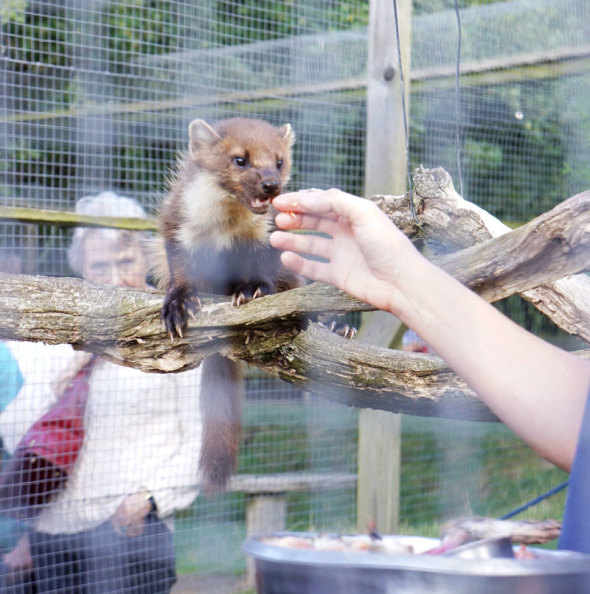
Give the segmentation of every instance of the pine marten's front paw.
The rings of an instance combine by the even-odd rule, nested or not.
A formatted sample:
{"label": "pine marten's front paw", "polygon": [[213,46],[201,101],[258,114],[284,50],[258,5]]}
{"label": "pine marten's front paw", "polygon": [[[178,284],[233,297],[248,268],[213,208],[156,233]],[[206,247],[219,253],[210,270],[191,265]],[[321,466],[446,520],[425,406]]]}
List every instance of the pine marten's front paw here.
{"label": "pine marten's front paw", "polygon": [[340,323],[334,320],[333,320],[329,322],[324,322],[320,321],[319,323],[326,328],[331,332],[340,336],[347,339],[353,339],[357,333],[357,328],[356,328],[345,323]]}
{"label": "pine marten's front paw", "polygon": [[275,293],[274,287],[268,283],[261,282],[253,284],[247,283],[236,286],[232,296],[232,306],[239,306],[252,300],[257,298]]}
{"label": "pine marten's front paw", "polygon": [[201,306],[200,300],[197,294],[190,289],[185,287],[171,287],[168,291],[164,300],[161,315],[166,331],[173,342],[176,337],[183,338],[183,332],[187,325],[189,317],[194,318],[196,313]]}

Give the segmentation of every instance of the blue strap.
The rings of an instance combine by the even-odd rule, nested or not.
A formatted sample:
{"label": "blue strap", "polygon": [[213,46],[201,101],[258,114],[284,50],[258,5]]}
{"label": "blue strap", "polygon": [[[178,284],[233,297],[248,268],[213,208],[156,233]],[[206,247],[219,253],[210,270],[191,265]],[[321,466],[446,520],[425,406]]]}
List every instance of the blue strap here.
{"label": "blue strap", "polygon": [[585,553],[590,553],[590,396],[587,401],[573,464],[570,475],[568,492],[565,507],[560,538],[558,548]]}
{"label": "blue strap", "polygon": [[17,362],[10,350],[5,344],[0,342],[0,411],[4,410],[7,405],[11,402],[18,393],[24,381]]}
{"label": "blue strap", "polygon": [[[24,381],[17,362],[10,350],[4,343],[0,342],[0,411],[4,410],[7,405],[13,400],[18,393]],[[23,533],[24,528],[20,522],[6,517],[0,517],[0,548],[3,550],[11,550],[15,547]],[[2,443],[0,439],[0,457],[4,457],[7,454],[1,449]],[[4,582],[0,577],[0,582]]]}

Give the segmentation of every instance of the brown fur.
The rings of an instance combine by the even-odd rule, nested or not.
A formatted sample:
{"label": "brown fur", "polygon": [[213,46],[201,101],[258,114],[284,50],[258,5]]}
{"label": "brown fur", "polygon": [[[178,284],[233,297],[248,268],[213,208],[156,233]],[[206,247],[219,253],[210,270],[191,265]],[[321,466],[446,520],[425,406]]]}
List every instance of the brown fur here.
{"label": "brown fur", "polygon": [[[263,120],[234,118],[210,126],[200,119],[189,125],[189,150],[180,160],[161,210],[160,221],[161,239],[156,251],[155,275],[159,278],[158,284],[167,290],[161,316],[171,337],[182,335],[188,318],[200,305],[199,292],[233,295],[234,304],[301,285],[302,280],[282,267],[278,252],[269,245],[269,236],[274,226],[274,214],[270,201],[281,192],[289,177],[291,166],[291,146],[295,138],[288,123],[277,129]],[[238,364],[217,355],[204,361],[201,395],[204,428],[200,464],[206,491],[222,490],[235,469],[241,419],[242,381]]]}

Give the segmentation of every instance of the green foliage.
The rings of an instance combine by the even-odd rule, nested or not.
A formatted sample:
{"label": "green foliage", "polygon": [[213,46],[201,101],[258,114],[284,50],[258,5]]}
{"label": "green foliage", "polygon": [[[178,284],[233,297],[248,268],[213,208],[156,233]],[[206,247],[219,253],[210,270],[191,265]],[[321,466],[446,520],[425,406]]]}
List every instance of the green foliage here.
{"label": "green foliage", "polygon": [[[563,482],[568,477],[565,473],[543,460],[503,425],[490,423],[473,423],[403,416],[401,499],[401,518],[406,531],[424,530],[424,526],[431,525],[439,529],[441,523],[450,518],[467,515],[498,517],[530,501],[539,495]],[[560,519],[563,511],[564,492],[548,500],[542,505],[531,508],[525,515],[530,518],[545,519],[549,517]]]}
{"label": "green foliage", "polygon": [[284,38],[292,35],[319,32],[323,30],[344,30],[368,25],[369,3],[365,0],[323,0],[313,5],[301,9],[295,0],[242,0],[238,2],[234,0],[218,0],[215,5],[217,43],[224,45],[233,45]]}
{"label": "green foliage", "polygon": [[134,143],[131,138],[129,142],[123,142],[113,149],[112,158],[113,176],[117,181],[117,185],[120,190],[130,193],[149,194],[156,191],[164,191],[166,174],[176,161],[178,150],[176,143],[164,140],[156,140]]}
{"label": "green foliage", "polygon": [[[172,52],[188,32],[182,29],[187,25],[180,15],[183,4],[174,0],[129,0],[124,3],[113,1],[102,3],[101,18],[92,25],[92,31],[61,3],[29,3],[12,0],[9,4],[2,4],[2,35],[5,54],[9,59],[5,66],[13,82],[13,106],[17,113],[37,112],[41,114],[59,112],[76,114],[77,108],[93,98],[86,96],[88,84],[79,70],[85,68],[80,61],[89,58],[80,55],[79,40],[106,38],[107,51],[103,54],[100,44],[87,50],[92,59],[105,60],[97,69],[98,74],[109,70],[114,96],[126,93],[129,85],[128,74],[137,73],[138,57]],[[28,135],[7,141],[2,148],[5,178],[12,187],[40,186],[65,188],[78,183],[77,160],[79,148],[72,143],[72,119],[52,120],[54,140],[47,140]],[[133,192],[151,192],[162,187],[165,168],[173,164],[178,147],[155,139],[143,143],[133,136],[128,143],[122,142],[111,149],[110,159],[121,188]],[[7,184],[0,189],[4,193],[14,193]]]}
{"label": "green foliage", "polygon": [[[128,0],[123,3],[112,0],[102,3],[96,22],[83,24],[83,19],[71,17],[60,3],[26,3],[22,0],[6,0],[2,5],[2,29],[8,72],[16,77],[14,88],[33,89],[13,96],[17,112],[66,112],[93,101],[84,81],[77,73],[79,39],[90,34],[102,39],[92,50],[100,61],[99,71],[109,72],[110,96],[125,102],[132,90],[135,101],[152,100],[177,80],[166,68],[153,69],[145,56],[165,55],[183,50],[182,44],[194,34],[185,16],[186,6],[177,0]],[[589,179],[585,167],[575,167],[567,160],[565,140],[570,123],[579,121],[555,101],[558,84],[544,81],[475,89],[461,107],[463,174],[467,196],[500,217],[524,220],[547,209]],[[217,45],[247,44],[302,34],[359,27],[367,25],[369,3],[364,0],[325,0],[303,7],[293,0],[212,0],[207,6],[207,18],[214,17],[210,39]],[[128,132],[117,128],[116,144],[107,154],[111,177],[129,192],[148,193],[162,191],[164,174],[174,161],[179,142],[151,132],[148,117]],[[71,144],[71,120],[57,120],[61,138],[56,142],[24,136],[4,145],[4,171],[10,184],[40,184],[65,188],[76,180],[78,147]],[[297,156],[294,180],[299,173],[312,178],[315,174],[354,193],[361,193],[364,140],[363,113],[335,109],[330,122],[319,122],[318,135],[339,134],[337,148],[319,163],[304,163],[302,154]],[[452,119],[454,96],[451,91],[443,102],[433,100],[433,96],[412,97],[411,148],[412,166],[422,163],[448,167],[456,180],[454,134]],[[249,89],[254,75],[259,86],[287,75],[288,61],[263,64],[255,72],[244,68],[243,62],[227,53],[217,61],[220,76],[232,81],[232,90]],[[415,14],[453,8],[455,0],[414,0]],[[429,164],[429,147],[435,133],[447,139],[443,157]],[[488,2],[461,0],[461,8]],[[522,164],[522,154],[535,155],[532,161]],[[527,189],[523,188],[523,166],[527,172]],[[300,137],[296,150],[301,153],[304,139]],[[515,119],[515,113],[523,113],[523,119]],[[358,76],[356,70],[345,75]]]}
{"label": "green foliage", "polygon": [[60,143],[50,143],[44,144],[27,139],[17,139],[8,143],[7,153],[11,155],[11,167],[6,178],[16,185],[38,185],[46,187],[67,187],[75,173],[75,156],[68,151],[64,151],[64,145]]}
{"label": "green foliage", "polygon": [[[568,181],[568,195],[572,195],[584,189],[590,188],[590,167],[588,167],[588,149],[590,145],[590,95],[590,78],[586,76],[569,77],[564,85],[563,96],[564,97],[561,114],[568,129],[575,130],[570,147],[571,159],[565,164],[563,173]],[[587,101],[581,101],[582,96]]]}
{"label": "green foliage", "polygon": [[164,54],[175,50],[179,41],[184,34],[180,12],[182,4],[174,0],[126,0],[126,2],[111,1],[106,3],[102,10],[103,35],[107,38],[109,68],[111,72],[126,72],[138,56]]}
{"label": "green foliage", "polygon": [[217,42],[221,45],[234,45],[259,41],[266,41],[284,37],[294,34],[297,29],[297,4],[292,0],[243,0],[239,2],[232,0],[221,0],[216,2],[215,15],[215,28],[217,35]]}
{"label": "green foliage", "polygon": [[[299,400],[280,402],[249,402],[244,411],[244,429],[239,460],[240,473],[261,473],[292,472],[311,469],[350,472],[354,471],[356,451],[356,424],[354,412],[343,407],[336,407],[327,412],[320,406],[304,406]],[[326,462],[324,454],[327,449],[332,452],[330,460]],[[280,393],[284,395],[286,389],[279,386]],[[318,416],[322,422],[317,421]]]}
{"label": "green foliage", "polygon": [[[568,196],[568,180],[565,173],[570,156],[567,143],[572,134],[560,103],[561,83],[555,80],[542,80],[489,87],[467,88],[462,91],[459,116],[461,142],[461,165],[465,197],[502,219],[525,221],[548,210]],[[455,94],[453,90],[439,96],[427,94],[413,98],[412,111],[411,159],[414,167],[422,163],[431,166],[442,165],[450,171],[454,180],[458,179],[456,164]],[[437,163],[433,163],[429,153],[432,146],[436,147]]]}
{"label": "green foliage", "polygon": [[369,21],[369,2],[363,0],[358,1],[342,1],[334,2],[335,6],[333,11],[335,28],[339,30],[344,30],[351,28],[366,26]]}
{"label": "green foliage", "polygon": [[[301,406],[252,404],[245,408],[245,427],[243,437],[243,446],[240,450],[239,466],[242,472],[251,473],[270,473],[282,471],[291,472],[306,469],[306,455],[307,433],[305,419],[305,411]],[[289,452],[288,460],[280,457],[279,452]],[[288,414],[285,409],[290,409]]]}
{"label": "green foliage", "polygon": [[[72,64],[68,46],[68,37],[70,29],[70,24],[64,8],[57,5],[36,5],[25,11],[23,2],[21,9],[17,12],[11,12],[9,4],[8,9],[13,18],[7,22],[3,22],[2,30],[5,55],[10,58],[9,67],[13,72],[25,72],[34,74],[50,66],[68,67]],[[18,2],[14,2],[12,6],[18,6]]]}
{"label": "green foliage", "polygon": [[[70,43],[71,25],[64,8],[58,5],[50,6],[44,4],[34,5],[25,10],[26,2],[21,7],[16,3],[12,3],[13,7],[19,6],[19,12],[11,12],[13,19],[2,23],[2,39],[4,55],[9,59],[6,63],[7,73],[13,77],[16,85],[25,88],[43,88],[43,93],[22,92],[15,96],[15,108],[22,111],[41,111],[59,106],[67,106],[72,99],[70,84],[72,60]],[[49,87],[42,81],[50,76],[53,82]]]}
{"label": "green foliage", "polygon": [[[444,10],[455,9],[455,0],[413,0],[413,8],[414,14],[438,12]],[[506,0],[458,0],[458,8],[464,8],[473,6],[497,3]]]}
{"label": "green foliage", "polygon": [[26,0],[3,0],[2,4],[0,4],[0,25],[11,21],[19,23],[23,23],[25,16]]}

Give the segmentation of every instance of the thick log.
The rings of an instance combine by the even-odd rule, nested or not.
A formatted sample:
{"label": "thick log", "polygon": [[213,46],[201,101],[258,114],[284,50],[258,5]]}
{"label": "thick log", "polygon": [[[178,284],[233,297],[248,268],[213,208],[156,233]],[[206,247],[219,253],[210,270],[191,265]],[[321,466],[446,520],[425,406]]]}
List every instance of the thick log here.
{"label": "thick log", "polygon": [[577,195],[563,202],[551,210],[515,230],[462,251],[433,259],[436,263],[456,278],[470,287],[486,300],[492,302],[526,290],[586,270],[590,269],[590,191]]}
{"label": "thick log", "polygon": [[[445,266],[444,254],[454,252],[511,232],[509,227],[488,212],[465,200],[455,192],[450,176],[443,168],[429,169],[419,168],[414,175],[415,191],[415,206],[419,213],[419,226],[415,224],[410,212],[408,198],[404,196],[376,196],[372,198],[410,238],[424,245],[427,251],[436,257],[442,254],[439,264]],[[590,278],[585,275],[566,276],[575,272],[563,270],[552,283],[548,279],[540,286],[513,286],[514,290],[548,317],[558,326],[583,342],[590,343]],[[565,239],[562,248],[566,260],[568,243],[575,244],[580,236],[585,244],[588,240],[587,236],[590,231],[586,218],[584,224],[575,217],[579,209],[586,210],[589,198],[587,191],[565,201],[552,210],[529,223],[527,228],[534,232],[538,225],[542,231],[548,228],[545,224],[551,213],[557,213],[557,222],[561,212],[562,220],[574,235],[570,240]],[[478,283],[468,278],[469,266],[461,273],[461,254],[470,254],[463,251],[455,255],[455,266],[451,257],[448,271],[452,274],[458,270],[464,281],[474,289],[478,290]],[[550,266],[550,258],[540,254],[538,262],[533,261],[533,266]],[[505,263],[520,254],[512,252],[500,255]],[[494,287],[498,294],[497,298],[490,295],[491,301],[510,294],[510,290],[503,292]],[[528,271],[524,265],[522,270],[512,276],[528,276]],[[550,249],[558,252],[560,247],[553,245]],[[544,249],[540,241],[537,249]],[[490,267],[485,275],[492,274]],[[559,227],[556,232],[559,239]]]}
{"label": "thick log", "polygon": [[1,339],[41,341],[50,344],[68,343],[79,349],[89,350],[113,362],[135,367],[147,372],[182,371],[197,365],[208,355],[218,352],[247,361],[303,388],[337,400],[348,405],[415,414],[486,420],[496,419],[471,390],[448,369],[438,357],[379,348],[340,338],[319,325],[307,321],[309,313],[340,313],[367,306],[328,286],[319,283],[252,302],[239,308],[232,307],[230,303],[203,299],[203,306],[184,337],[172,343],[164,332],[160,319],[162,293],[109,287],[74,279],[61,279],[38,276],[13,276],[0,274],[0,282],[5,288],[0,294]]}
{"label": "thick log", "polygon": [[319,283],[287,293],[282,293],[235,308],[226,300],[202,297],[203,306],[189,326],[184,338],[171,342],[164,331],[160,316],[163,294],[155,290],[148,291],[107,286],[78,279],[0,274],[0,339],[40,341],[49,344],[71,344],[77,349],[88,350],[116,363],[138,368],[147,372],[177,372],[196,366],[206,357],[215,352],[231,355],[237,350],[244,354],[236,345],[259,344],[266,350],[275,343],[281,345],[301,329],[308,315],[329,311],[336,314],[371,308],[328,286]]}
{"label": "thick log", "polygon": [[468,386],[450,370],[440,358],[433,355],[392,350],[343,339],[316,324],[310,324],[305,331],[298,334],[292,341],[277,349],[270,361],[279,360],[284,368],[277,373],[275,365],[263,365],[263,361],[256,357],[255,364],[304,389],[332,399],[349,406],[376,409],[422,416],[431,416],[483,421],[496,421],[496,417]]}
{"label": "thick log", "polygon": [[[300,386],[348,405],[419,415],[485,420],[495,420],[494,416],[467,386],[435,356],[394,351],[343,340],[308,320],[317,313],[341,314],[348,311],[372,309],[328,286],[316,284],[254,301],[239,308],[232,307],[228,300],[203,299],[203,307],[191,323],[185,337],[171,344],[162,327],[160,313],[163,295],[158,292],[109,287],[74,279],[4,275],[0,279],[0,339],[43,341],[50,344],[68,343],[79,349],[89,350],[117,363],[135,367],[148,372],[179,372],[198,365],[203,358],[215,352],[246,361]],[[524,228],[451,255],[439,256],[441,264],[490,298],[513,290],[526,291],[555,277],[556,271],[574,263],[572,270],[588,267],[577,249],[586,242],[588,194],[571,199]],[[442,241],[444,227],[432,238],[427,213],[437,209],[436,222],[441,223],[444,198],[418,201],[421,228],[404,219],[405,211],[397,209],[397,218],[409,235],[419,238],[429,250],[452,251],[474,233],[480,239],[490,228],[481,222],[489,214],[465,207],[457,196],[448,216],[459,217],[450,225],[449,241]],[[588,331],[573,320],[573,333],[582,337]],[[568,215],[584,222],[579,228],[566,224]],[[565,295],[564,299],[574,304],[582,295]],[[557,225],[559,241],[553,242],[551,229]],[[517,256],[508,258],[506,249],[517,249]],[[390,197],[384,201],[390,204],[405,199]],[[536,264],[540,254],[547,257],[542,266]]]}
{"label": "thick log", "polygon": [[239,308],[232,307],[230,303],[203,299],[203,306],[184,338],[170,343],[160,321],[161,293],[113,288],[73,279],[0,275],[0,282],[5,288],[0,294],[1,338],[40,341],[50,344],[68,343],[79,349],[90,350],[113,362],[135,367],[147,372],[176,372],[193,367],[211,353],[218,352],[247,361],[303,388],[336,400],[347,405],[420,415],[479,420],[495,420],[494,416],[467,386],[449,370],[438,357],[374,347],[338,337],[319,325],[305,320],[311,311],[339,313],[368,307],[329,287],[320,283],[252,302]]}

